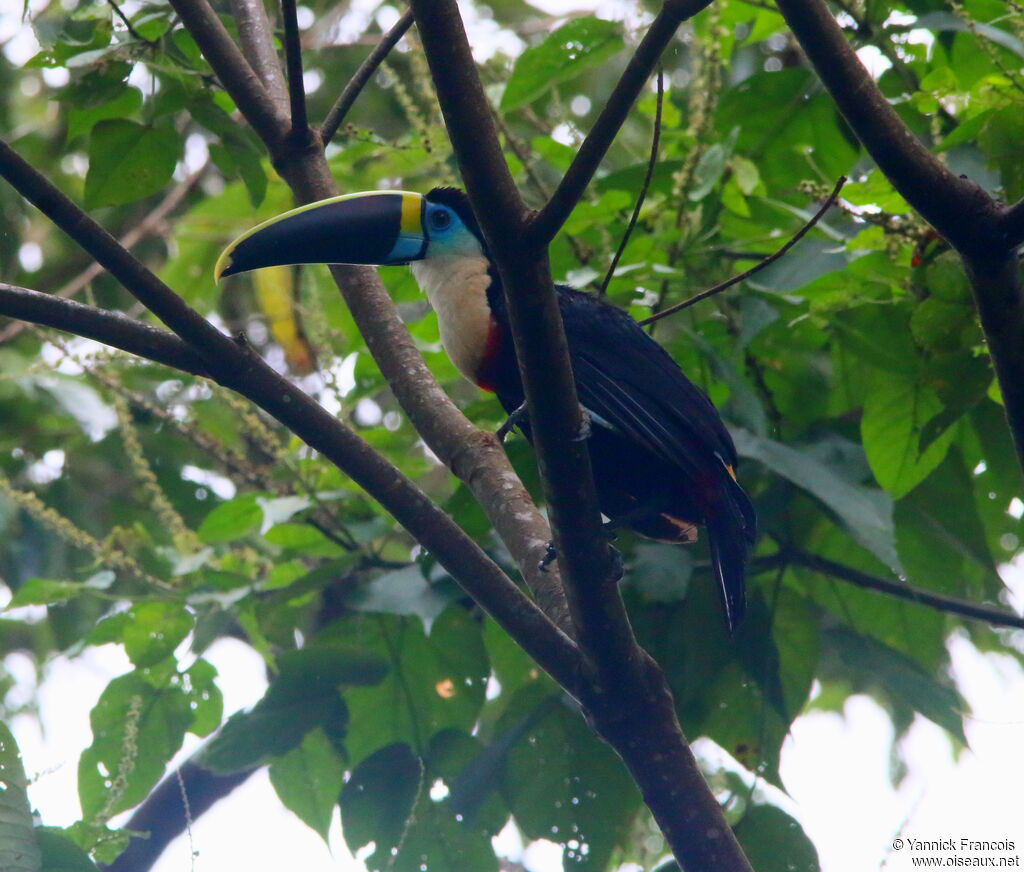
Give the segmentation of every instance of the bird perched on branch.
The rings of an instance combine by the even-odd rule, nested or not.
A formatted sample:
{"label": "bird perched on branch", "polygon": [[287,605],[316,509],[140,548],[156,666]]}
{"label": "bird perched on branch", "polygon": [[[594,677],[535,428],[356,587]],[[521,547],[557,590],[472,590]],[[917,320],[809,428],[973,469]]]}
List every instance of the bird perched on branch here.
{"label": "bird perched on branch", "polygon": [[[708,396],[689,381],[669,355],[626,313],[593,296],[559,285],[557,290],[578,396],[591,421],[588,444],[601,511],[617,526],[627,527],[645,537],[668,543],[693,543],[699,524],[707,528],[712,563],[730,630],[743,617],[745,564],[757,532],[753,507],[736,480],[736,448]],[[530,438],[530,426],[501,283],[465,193],[455,188],[436,188],[427,195],[396,191],[351,194],[300,207],[255,227],[232,243],[217,260],[216,278],[270,266],[311,263],[408,265],[438,316],[442,343],[455,366],[479,387],[494,392],[513,422]]]}

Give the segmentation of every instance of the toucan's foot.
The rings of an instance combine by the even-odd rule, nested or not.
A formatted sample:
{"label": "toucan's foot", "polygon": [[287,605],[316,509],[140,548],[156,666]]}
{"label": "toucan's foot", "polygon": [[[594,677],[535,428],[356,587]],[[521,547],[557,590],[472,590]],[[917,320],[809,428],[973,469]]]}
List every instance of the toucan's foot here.
{"label": "toucan's foot", "polygon": [[[548,572],[548,568],[557,558],[557,551],[553,541],[548,541],[544,556],[538,563],[538,570],[544,573]],[[614,571],[617,581],[623,577],[624,569],[622,559],[617,549],[611,547],[614,563]],[[610,542],[616,539],[615,533],[616,525],[612,520],[602,524],[602,530]]]}
{"label": "toucan's foot", "polygon": [[496,432],[497,439],[503,443],[505,439],[512,430],[516,428],[520,428],[522,424],[528,417],[528,413],[525,402],[512,412]]}
{"label": "toucan's foot", "polygon": [[580,442],[588,440],[591,435],[592,423],[592,419],[591,415],[587,409],[581,406],[581,418],[579,428],[577,434],[573,437],[573,441]]}
{"label": "toucan's foot", "polygon": [[545,553],[543,557],[538,563],[538,570],[543,573],[547,572],[549,567],[557,558],[557,551],[553,541],[548,541]]}

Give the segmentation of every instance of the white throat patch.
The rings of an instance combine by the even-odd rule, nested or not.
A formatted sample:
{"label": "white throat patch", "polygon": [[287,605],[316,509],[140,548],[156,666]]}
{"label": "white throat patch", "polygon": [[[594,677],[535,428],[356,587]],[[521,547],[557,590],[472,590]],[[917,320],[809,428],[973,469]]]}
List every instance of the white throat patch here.
{"label": "white throat patch", "polygon": [[487,258],[482,255],[440,255],[409,263],[413,275],[438,317],[441,340],[446,352],[458,370],[472,381],[476,381],[485,351],[491,323],[491,314],[486,295],[490,280]]}

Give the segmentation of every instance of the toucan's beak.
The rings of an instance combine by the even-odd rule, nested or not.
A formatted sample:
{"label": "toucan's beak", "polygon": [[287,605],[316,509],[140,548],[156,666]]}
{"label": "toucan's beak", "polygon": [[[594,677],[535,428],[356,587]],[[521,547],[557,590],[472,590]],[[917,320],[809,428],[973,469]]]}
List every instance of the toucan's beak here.
{"label": "toucan's beak", "polygon": [[407,263],[425,256],[426,240],[422,225],[423,197],[418,193],[398,191],[379,191],[344,195],[303,206],[266,221],[236,239],[219,257],[215,267],[215,279],[264,267],[312,263],[393,265]]}

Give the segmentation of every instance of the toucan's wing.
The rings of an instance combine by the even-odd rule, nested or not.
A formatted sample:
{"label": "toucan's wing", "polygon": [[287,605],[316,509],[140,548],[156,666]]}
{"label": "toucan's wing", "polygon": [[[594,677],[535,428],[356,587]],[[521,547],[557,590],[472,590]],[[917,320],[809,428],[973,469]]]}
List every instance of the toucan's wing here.
{"label": "toucan's wing", "polygon": [[578,291],[560,295],[561,309],[572,360],[579,398],[584,407],[604,423],[696,479],[707,476],[716,462],[734,468],[737,456],[731,439],[710,399],[686,377],[672,359],[628,314]]}

